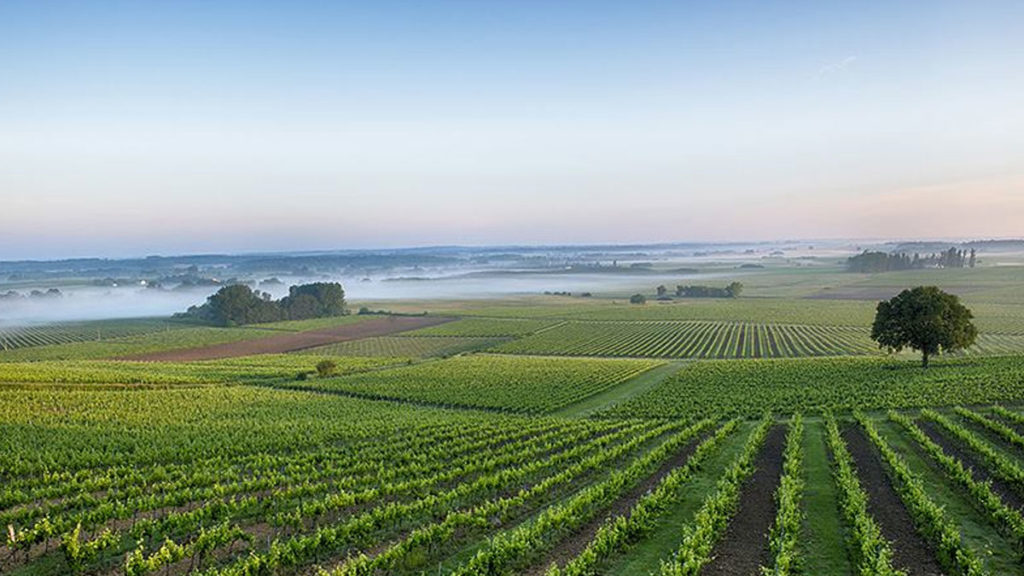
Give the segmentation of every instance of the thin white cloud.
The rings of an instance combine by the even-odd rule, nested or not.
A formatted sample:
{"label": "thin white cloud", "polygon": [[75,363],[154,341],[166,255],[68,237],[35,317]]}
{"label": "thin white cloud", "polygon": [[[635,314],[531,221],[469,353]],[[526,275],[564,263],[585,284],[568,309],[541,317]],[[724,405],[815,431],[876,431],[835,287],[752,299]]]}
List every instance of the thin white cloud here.
{"label": "thin white cloud", "polygon": [[819,68],[819,77],[844,71],[857,61],[857,56],[850,55],[839,61],[827,63],[823,65]]}

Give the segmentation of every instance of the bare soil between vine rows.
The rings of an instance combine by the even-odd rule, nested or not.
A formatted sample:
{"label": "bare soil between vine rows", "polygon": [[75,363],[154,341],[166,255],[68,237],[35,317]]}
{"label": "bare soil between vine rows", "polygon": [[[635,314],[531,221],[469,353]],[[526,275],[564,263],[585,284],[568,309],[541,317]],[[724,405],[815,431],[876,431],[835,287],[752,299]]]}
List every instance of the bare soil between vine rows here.
{"label": "bare soil between vine rows", "polygon": [[940,576],[944,574],[931,548],[916,531],[911,517],[886,475],[881,458],[860,428],[848,427],[842,434],[854,462],[861,485],[868,494],[868,511],[878,523],[883,535],[892,545],[894,566],[904,570],[911,576]]}
{"label": "bare soil between vine rows", "polygon": [[782,476],[785,444],[785,427],[776,425],[769,433],[762,448],[755,461],[755,472],[744,484],[741,491],[739,506],[736,514],[729,523],[726,533],[714,548],[711,561],[702,572],[702,576],[754,576],[760,574],[760,567],[770,565],[768,533],[776,515],[775,492]]}

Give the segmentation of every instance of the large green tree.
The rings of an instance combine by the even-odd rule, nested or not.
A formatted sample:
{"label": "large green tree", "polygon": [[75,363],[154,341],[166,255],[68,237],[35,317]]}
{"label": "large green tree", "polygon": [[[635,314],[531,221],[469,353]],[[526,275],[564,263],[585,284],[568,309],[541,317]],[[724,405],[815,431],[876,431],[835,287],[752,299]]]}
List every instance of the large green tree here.
{"label": "large green tree", "polygon": [[921,352],[923,367],[927,368],[930,356],[943,352],[951,352],[971,346],[976,340],[977,330],[972,321],[972,312],[962,304],[956,295],[949,294],[934,286],[922,286],[903,291],[893,298],[878,304],[871,336],[880,346],[896,352],[908,347]]}

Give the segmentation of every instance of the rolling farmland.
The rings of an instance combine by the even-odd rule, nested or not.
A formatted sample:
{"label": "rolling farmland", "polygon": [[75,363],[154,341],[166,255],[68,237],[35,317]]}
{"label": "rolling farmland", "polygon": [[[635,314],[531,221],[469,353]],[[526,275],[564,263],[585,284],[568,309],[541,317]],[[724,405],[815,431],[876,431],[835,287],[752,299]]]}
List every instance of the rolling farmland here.
{"label": "rolling farmland", "polygon": [[0,1],[0,576],[1024,576],[1024,0],[996,2],[66,2]]}
{"label": "rolling farmland", "polygon": [[323,332],[360,330],[364,318],[304,321],[231,328],[189,326],[115,333],[100,340],[46,340],[0,353],[0,525],[8,527],[0,572],[21,576],[59,574],[243,576],[309,574],[419,576],[423,574],[544,576],[830,574],[1024,574],[1024,367],[1016,307],[1006,301],[979,307],[990,327],[965,354],[941,356],[925,371],[911,354],[884,356],[867,336],[863,302],[782,299],[682,302],[637,307],[603,302],[462,308],[456,320],[396,333],[372,334],[287,353],[191,361],[142,362],[123,359],[154,353],[215,349],[255,339],[306,340]]}

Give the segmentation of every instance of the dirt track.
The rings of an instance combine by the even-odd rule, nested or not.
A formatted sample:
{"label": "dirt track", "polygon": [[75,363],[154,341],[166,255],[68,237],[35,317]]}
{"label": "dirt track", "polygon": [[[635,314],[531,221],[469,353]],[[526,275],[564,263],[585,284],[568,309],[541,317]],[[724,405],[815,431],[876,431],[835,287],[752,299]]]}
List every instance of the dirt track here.
{"label": "dirt track", "polygon": [[123,358],[127,360],[177,362],[207,360],[265,354],[285,353],[351,340],[380,336],[432,326],[454,320],[449,317],[417,316],[387,316],[364,320],[359,322],[325,329],[280,334],[251,340],[213,345],[199,348],[182,349],[150,353]]}
{"label": "dirt track", "polygon": [[883,534],[892,544],[894,565],[904,570],[911,576],[940,576],[944,574],[931,548],[916,531],[911,517],[886,475],[881,458],[863,432],[854,426],[844,429],[843,437],[847,444],[863,487],[869,496],[868,509],[881,528]]}
{"label": "dirt track", "polygon": [[755,472],[743,485],[737,512],[729,523],[725,533],[713,550],[712,560],[702,571],[702,576],[756,576],[760,574],[760,567],[770,565],[768,534],[776,515],[775,493],[783,472],[786,431],[783,426],[775,426],[770,430],[763,446],[755,461]]}

